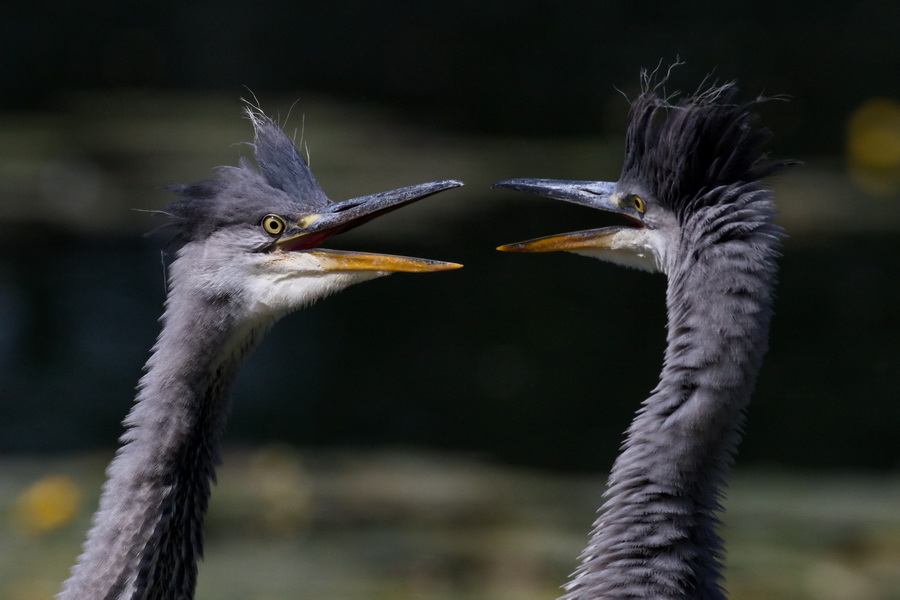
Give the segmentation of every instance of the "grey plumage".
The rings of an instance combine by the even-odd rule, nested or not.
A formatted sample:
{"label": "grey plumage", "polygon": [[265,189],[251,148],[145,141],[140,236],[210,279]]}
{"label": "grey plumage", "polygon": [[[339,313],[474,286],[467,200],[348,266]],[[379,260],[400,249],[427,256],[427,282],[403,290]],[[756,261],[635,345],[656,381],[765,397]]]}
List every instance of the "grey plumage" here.
{"label": "grey plumage", "polygon": [[167,208],[180,246],[169,270],[169,287],[160,333],[140,381],[135,404],[126,419],[121,447],[110,465],[100,504],[82,554],[60,596],[64,600],[185,600],[193,597],[199,560],[203,552],[203,525],[228,408],[228,391],[240,364],[261,334],[281,316],[349,285],[396,271],[424,272],[456,268],[461,265],[421,259],[323,249],[318,245],[326,238],[419,199],[463,184],[449,179],[336,203],[327,198],[293,144],[275,123],[256,110],[248,110],[256,132],[255,153],[258,171],[246,159],[237,167],[220,167],[217,179],[173,188],[184,196]]}
{"label": "grey plumage", "polygon": [[723,542],[717,533],[720,499],[741,429],[741,424],[767,345],[781,229],[774,224],[773,195],[759,180],[787,163],[767,163],[761,149],[770,134],[756,127],[755,102],[737,104],[735,86],[725,85],[673,103],[658,95],[661,86],[647,77],[643,93],[633,102],[629,116],[624,167],[617,183],[516,179],[494,185],[540,194],[622,214],[630,225],[559,235],[501,247],[508,251],[570,251],[652,271],[662,271],[667,277],[668,342],[659,383],[639,409],[610,475],[606,497],[577,571],[567,586],[566,600],[612,598],[721,600]]}

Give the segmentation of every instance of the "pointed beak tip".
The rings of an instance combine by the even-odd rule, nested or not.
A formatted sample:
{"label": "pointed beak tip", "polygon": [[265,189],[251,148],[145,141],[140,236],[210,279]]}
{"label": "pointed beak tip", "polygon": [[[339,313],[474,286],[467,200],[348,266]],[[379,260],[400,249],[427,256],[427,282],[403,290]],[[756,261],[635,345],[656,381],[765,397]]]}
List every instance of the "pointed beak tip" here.
{"label": "pointed beak tip", "polygon": [[436,193],[448,190],[465,186],[465,184],[462,180],[450,179],[448,180],[442,180],[433,182],[430,184],[424,184],[429,185],[436,187],[435,191],[430,193]]}
{"label": "pointed beak tip", "polygon": [[394,194],[399,194],[398,201],[398,205],[403,205],[418,201],[437,194],[456,188],[462,187],[465,185],[462,181],[454,179],[439,180],[399,189],[384,193],[385,195]]}
{"label": "pointed beak tip", "polygon": [[440,262],[435,264],[435,271],[444,271],[455,270],[463,268],[464,264],[449,262]]}
{"label": "pointed beak tip", "polygon": [[458,263],[420,259],[416,259],[414,263],[412,261],[410,264],[393,268],[388,268],[384,271],[392,272],[427,273],[435,272],[439,272],[457,270],[464,266]]}

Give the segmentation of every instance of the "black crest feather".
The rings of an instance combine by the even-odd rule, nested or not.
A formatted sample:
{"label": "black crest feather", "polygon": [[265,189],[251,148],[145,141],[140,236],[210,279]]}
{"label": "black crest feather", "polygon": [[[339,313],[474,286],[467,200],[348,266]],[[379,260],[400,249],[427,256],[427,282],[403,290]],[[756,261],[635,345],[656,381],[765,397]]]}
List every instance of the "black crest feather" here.
{"label": "black crest feather", "polygon": [[738,89],[733,83],[715,86],[691,96],[673,101],[660,94],[665,80],[654,82],[655,74],[643,75],[644,91],[633,101],[629,114],[624,165],[620,182],[646,188],[660,201],[680,216],[694,209],[708,191],[721,186],[737,185],[758,180],[791,163],[767,161],[762,148],[772,135],[768,130],[757,126],[759,118],[755,111],[762,98],[742,103],[737,103]]}

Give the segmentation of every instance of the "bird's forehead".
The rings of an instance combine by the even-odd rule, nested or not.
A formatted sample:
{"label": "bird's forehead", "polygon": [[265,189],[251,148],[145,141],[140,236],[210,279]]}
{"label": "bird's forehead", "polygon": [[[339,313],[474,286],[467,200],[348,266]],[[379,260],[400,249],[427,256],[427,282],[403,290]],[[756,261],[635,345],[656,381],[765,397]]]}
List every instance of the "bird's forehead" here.
{"label": "bird's forehead", "polygon": [[621,209],[632,209],[634,206],[634,196],[640,197],[647,204],[654,204],[655,196],[647,187],[638,183],[630,183],[621,181],[617,183],[616,191],[610,196],[610,201]]}
{"label": "bird's forehead", "polygon": [[274,214],[282,217],[289,222],[298,224],[302,227],[307,227],[316,221],[323,210],[321,205],[314,202],[306,203],[301,199],[293,198],[281,191],[273,188],[269,188],[261,191],[258,195],[222,201],[218,209],[223,218],[222,221],[233,224],[248,223],[254,224],[265,215]]}

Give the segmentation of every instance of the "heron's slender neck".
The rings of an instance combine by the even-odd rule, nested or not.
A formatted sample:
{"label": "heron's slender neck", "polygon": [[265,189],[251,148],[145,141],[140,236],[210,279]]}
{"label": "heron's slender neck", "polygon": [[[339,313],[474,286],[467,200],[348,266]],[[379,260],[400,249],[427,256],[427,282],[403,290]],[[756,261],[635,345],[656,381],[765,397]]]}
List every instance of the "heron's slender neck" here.
{"label": "heron's slender neck", "polygon": [[739,436],[740,426],[767,344],[779,230],[771,224],[770,194],[752,191],[747,203],[760,211],[747,227],[748,233],[726,239],[721,234],[729,229],[706,221],[696,231],[716,231],[708,236],[684,230],[681,247],[673,262],[680,266],[667,274],[668,343],[660,382],[638,411],[611,473],[607,497],[576,575],[567,587],[567,599],[633,598],[717,600],[725,597],[720,581],[723,544],[716,532],[722,490]]}
{"label": "heron's slender neck", "polygon": [[157,598],[177,600],[192,598],[196,579],[196,563],[202,553],[203,525],[218,449],[218,444],[228,410],[228,390],[244,353],[252,346],[256,332],[264,326],[238,322],[234,308],[235,299],[186,284],[195,279],[183,254],[171,265],[171,285],[162,321],[163,326],[138,388],[136,402],[124,423],[128,428],[122,439],[123,444],[109,468],[101,502],[82,554],[60,596],[61,600]]}

